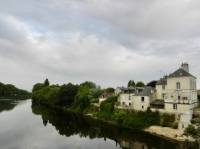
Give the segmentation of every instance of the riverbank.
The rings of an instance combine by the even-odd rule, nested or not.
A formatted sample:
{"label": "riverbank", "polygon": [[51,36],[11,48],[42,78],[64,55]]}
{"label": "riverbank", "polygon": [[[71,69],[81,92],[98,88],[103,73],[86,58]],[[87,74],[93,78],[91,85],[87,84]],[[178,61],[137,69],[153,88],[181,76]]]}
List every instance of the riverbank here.
{"label": "riverbank", "polygon": [[170,139],[178,141],[183,141],[194,142],[198,141],[196,139],[190,136],[188,136],[188,137],[183,134],[184,132],[184,130],[177,129],[173,129],[168,127],[155,126],[151,126],[142,130],[144,131],[154,135]]}

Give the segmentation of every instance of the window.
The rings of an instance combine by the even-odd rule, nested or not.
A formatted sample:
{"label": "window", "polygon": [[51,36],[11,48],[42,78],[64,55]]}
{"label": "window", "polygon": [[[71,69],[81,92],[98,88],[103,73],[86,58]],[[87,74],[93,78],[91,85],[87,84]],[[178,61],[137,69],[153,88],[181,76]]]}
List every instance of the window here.
{"label": "window", "polygon": [[129,103],[129,106],[131,106],[131,103]]}
{"label": "window", "polygon": [[162,90],[165,90],[165,85],[162,85]]}
{"label": "window", "polygon": [[131,100],[131,96],[129,96],[129,100]]}
{"label": "window", "polygon": [[142,106],[142,109],[144,109],[144,106]]}
{"label": "window", "polygon": [[163,99],[165,99],[165,95],[167,94],[162,94]]}
{"label": "window", "polygon": [[180,89],[180,83],[176,83],[176,89]]}
{"label": "window", "polygon": [[187,100],[188,98],[187,97],[183,97],[183,100]]}
{"label": "window", "polygon": [[141,97],[141,102],[144,102],[144,97]]}
{"label": "window", "polygon": [[173,109],[177,109],[177,104],[173,104]]}

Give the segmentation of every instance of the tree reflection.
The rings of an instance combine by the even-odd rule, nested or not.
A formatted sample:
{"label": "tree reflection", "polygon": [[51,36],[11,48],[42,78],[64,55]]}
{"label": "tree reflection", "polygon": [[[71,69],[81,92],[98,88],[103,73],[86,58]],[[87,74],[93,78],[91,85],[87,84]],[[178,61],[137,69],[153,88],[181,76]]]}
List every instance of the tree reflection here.
{"label": "tree reflection", "polygon": [[154,136],[144,132],[138,131],[133,131],[129,129],[126,129],[97,120],[92,118],[88,116],[83,116],[82,114],[78,114],[73,112],[65,112],[51,108],[45,106],[41,104],[36,102],[32,102],[32,112],[37,115],[41,115],[42,117],[43,123],[45,127],[48,124],[52,124],[55,128],[59,133],[59,134],[64,136],[69,137],[73,135],[78,135],[81,137],[88,137],[91,139],[97,138],[101,138],[106,141],[107,137],[108,138],[116,142],[116,145],[118,145],[125,149],[129,148],[130,149],[136,148],[147,149],[181,149],[185,147],[188,148],[188,146],[191,148],[196,149],[199,147],[193,144],[187,144],[175,142],[172,142],[159,137]]}
{"label": "tree reflection", "polygon": [[9,111],[13,109],[14,109],[14,107],[18,104],[16,103],[12,102],[16,100],[0,100],[0,113],[4,111]]}

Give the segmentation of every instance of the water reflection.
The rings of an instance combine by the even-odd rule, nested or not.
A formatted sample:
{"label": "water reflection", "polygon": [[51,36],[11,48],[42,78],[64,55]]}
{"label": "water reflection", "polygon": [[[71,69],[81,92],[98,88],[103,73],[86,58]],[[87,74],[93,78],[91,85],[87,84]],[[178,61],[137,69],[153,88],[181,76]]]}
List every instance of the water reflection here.
{"label": "water reflection", "polygon": [[35,102],[32,102],[32,112],[37,115],[41,115],[42,117],[43,123],[45,127],[49,124],[53,125],[55,128],[59,133],[61,135],[68,137],[75,135],[79,135],[81,137],[88,137],[91,139],[99,138],[105,141],[108,139],[115,141],[115,145],[120,147],[124,149],[190,149],[188,148],[194,149],[198,149],[198,146],[194,144],[175,142],[169,141],[165,139],[161,138],[139,131],[133,131],[126,129],[124,129],[114,125],[108,124],[98,120],[95,120],[87,116],[83,116],[83,115],[71,112],[64,112],[50,108]]}
{"label": "water reflection", "polygon": [[16,107],[18,103],[18,101],[16,100],[3,99],[5,100],[0,100],[0,113],[4,111],[9,111],[13,109],[15,108],[13,107]]}

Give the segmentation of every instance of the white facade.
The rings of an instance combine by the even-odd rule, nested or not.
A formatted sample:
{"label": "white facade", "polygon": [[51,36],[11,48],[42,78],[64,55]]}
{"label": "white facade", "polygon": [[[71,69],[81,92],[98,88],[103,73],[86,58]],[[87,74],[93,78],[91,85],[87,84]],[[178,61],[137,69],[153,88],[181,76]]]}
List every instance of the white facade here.
{"label": "white facade", "polygon": [[[123,108],[128,107],[137,110],[146,110],[148,106],[149,108],[150,106],[153,111],[155,110],[159,110],[160,112],[171,113],[177,114],[181,116],[180,119],[185,122],[189,122],[192,118],[191,114],[193,109],[198,106],[197,92],[196,81],[196,77],[195,77],[189,73],[189,66],[187,63],[183,63],[180,68],[166,78],[163,78],[158,81],[156,85],[156,89],[154,91],[154,89],[150,87],[134,88],[133,87],[127,88],[122,87],[120,88],[118,87],[115,91],[116,96],[119,92],[120,94],[118,99],[119,105]],[[128,91],[131,90],[132,88],[132,91]]]}

